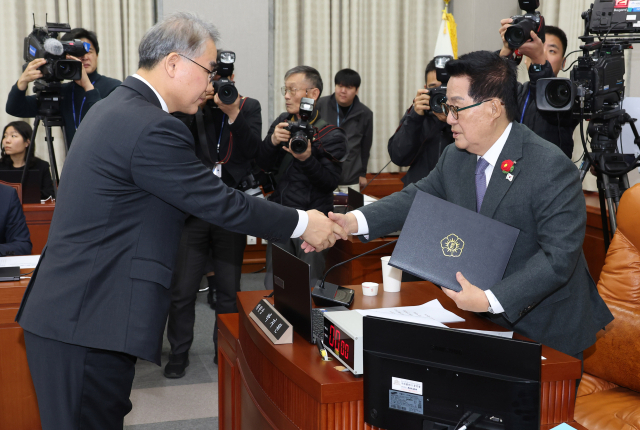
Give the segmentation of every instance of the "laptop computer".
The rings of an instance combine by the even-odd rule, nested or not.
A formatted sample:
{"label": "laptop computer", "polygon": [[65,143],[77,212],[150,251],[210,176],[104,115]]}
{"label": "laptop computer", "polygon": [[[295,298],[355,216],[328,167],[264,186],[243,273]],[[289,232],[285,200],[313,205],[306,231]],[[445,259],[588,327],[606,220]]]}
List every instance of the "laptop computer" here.
{"label": "laptop computer", "polygon": [[274,305],[277,311],[293,326],[294,330],[310,343],[315,344],[316,338],[321,339],[323,335],[323,313],[329,311],[344,311],[349,309],[341,306],[319,309],[312,309],[311,287],[318,280],[310,278],[310,265],[274,244],[272,251],[273,279]]}
{"label": "laptop computer", "polygon": [[[41,192],[40,187],[42,175],[42,171],[35,169],[29,169],[22,188],[22,203],[41,203]],[[5,182],[14,183],[21,183],[23,171],[21,170],[0,170],[0,180]]]}
{"label": "laptop computer", "polygon": [[519,233],[518,229],[418,190],[390,260],[389,264],[420,278],[430,281],[437,285],[459,292],[461,288],[456,278],[456,272],[460,271],[470,283],[484,290],[492,288],[503,276]]}

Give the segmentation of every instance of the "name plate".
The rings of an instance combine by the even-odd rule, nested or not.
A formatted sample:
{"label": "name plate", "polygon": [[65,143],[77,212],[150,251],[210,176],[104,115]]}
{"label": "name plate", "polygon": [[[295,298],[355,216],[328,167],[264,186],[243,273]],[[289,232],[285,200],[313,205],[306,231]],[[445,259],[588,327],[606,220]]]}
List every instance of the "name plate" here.
{"label": "name plate", "polygon": [[269,339],[275,344],[285,344],[293,342],[293,329],[291,325],[273,306],[269,301],[262,299],[249,314],[250,318],[258,325]]}

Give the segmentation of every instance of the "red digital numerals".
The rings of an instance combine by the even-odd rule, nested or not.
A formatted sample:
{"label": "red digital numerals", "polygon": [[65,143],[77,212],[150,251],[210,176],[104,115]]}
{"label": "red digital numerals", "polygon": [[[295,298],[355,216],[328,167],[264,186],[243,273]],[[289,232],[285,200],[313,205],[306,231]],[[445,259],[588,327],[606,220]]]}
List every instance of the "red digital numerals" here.
{"label": "red digital numerals", "polygon": [[329,331],[329,346],[334,349],[337,354],[347,359],[349,358],[349,345],[342,340],[340,331],[333,326],[335,325],[331,325]]}

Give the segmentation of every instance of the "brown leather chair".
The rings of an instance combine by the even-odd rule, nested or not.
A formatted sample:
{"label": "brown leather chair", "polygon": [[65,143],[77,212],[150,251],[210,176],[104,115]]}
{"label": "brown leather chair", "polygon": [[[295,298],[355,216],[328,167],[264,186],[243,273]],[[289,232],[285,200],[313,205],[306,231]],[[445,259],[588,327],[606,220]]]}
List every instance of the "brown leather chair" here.
{"label": "brown leather chair", "polygon": [[599,291],[615,318],[598,336],[597,343],[585,352],[584,373],[577,397],[574,416],[576,421],[590,430],[629,430],[640,429],[640,183],[625,192],[621,199],[617,215],[618,228],[611,242],[598,284]]}

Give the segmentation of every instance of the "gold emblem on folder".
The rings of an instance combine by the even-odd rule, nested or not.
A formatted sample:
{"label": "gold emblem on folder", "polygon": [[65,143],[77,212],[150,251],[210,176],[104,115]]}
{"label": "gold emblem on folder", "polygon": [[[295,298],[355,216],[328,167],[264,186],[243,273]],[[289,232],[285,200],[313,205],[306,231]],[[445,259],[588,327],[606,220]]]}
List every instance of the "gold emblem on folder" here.
{"label": "gold emblem on folder", "polygon": [[443,253],[447,257],[459,257],[461,254],[464,247],[464,241],[454,234],[450,234],[440,241]]}

